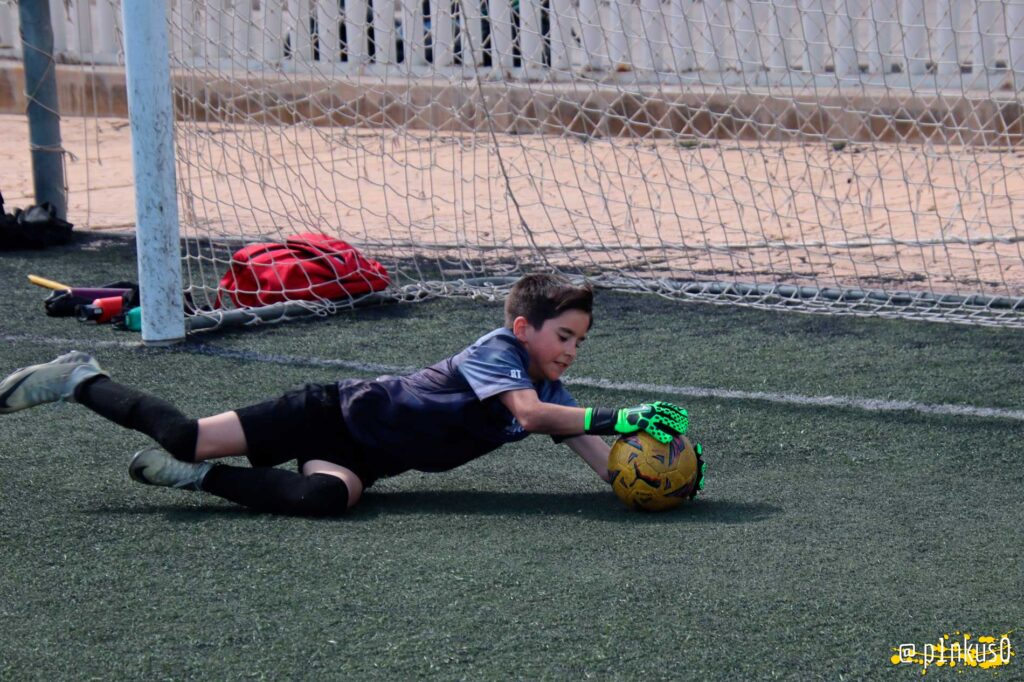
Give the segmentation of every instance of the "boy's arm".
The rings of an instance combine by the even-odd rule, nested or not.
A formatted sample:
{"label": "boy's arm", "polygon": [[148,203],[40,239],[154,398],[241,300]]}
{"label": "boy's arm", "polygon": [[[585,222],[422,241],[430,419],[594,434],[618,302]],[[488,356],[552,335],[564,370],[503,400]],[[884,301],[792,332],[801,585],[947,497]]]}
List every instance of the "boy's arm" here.
{"label": "boy's arm", "polygon": [[578,455],[605,481],[609,482],[608,463],[611,448],[601,437],[590,435],[582,435],[567,439],[563,441]]}
{"label": "boy's arm", "polygon": [[528,432],[555,435],[593,434],[598,435],[622,435],[644,431],[663,443],[669,443],[675,434],[685,434],[688,426],[688,414],[685,410],[670,403],[656,402],[625,409],[571,407],[540,401],[536,390],[523,388],[505,391],[497,395],[504,406],[514,415],[521,426]]}
{"label": "boy's arm", "polygon": [[537,392],[532,389],[523,389],[503,392],[497,396],[526,432],[553,435],[575,435],[584,433],[585,409],[577,407],[571,407],[540,401]]}
{"label": "boy's arm", "polygon": [[503,392],[498,397],[527,432],[554,435],[573,435],[564,442],[592,468],[603,480],[608,481],[608,461],[610,446],[600,437],[592,435],[582,435],[585,417],[585,409],[541,402],[535,390],[529,389]]}

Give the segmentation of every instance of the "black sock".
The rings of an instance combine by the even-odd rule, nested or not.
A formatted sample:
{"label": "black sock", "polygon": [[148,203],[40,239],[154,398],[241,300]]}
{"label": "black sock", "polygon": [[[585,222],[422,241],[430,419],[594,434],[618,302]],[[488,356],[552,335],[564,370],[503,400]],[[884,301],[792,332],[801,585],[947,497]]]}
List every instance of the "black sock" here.
{"label": "black sock", "polygon": [[103,375],[88,380],[78,385],[74,393],[74,399],[98,414],[122,426],[139,431],[150,436],[177,459],[190,462],[194,461],[198,434],[198,421],[188,418],[170,403],[132,388],[116,383]]}
{"label": "black sock", "polygon": [[281,469],[262,467],[256,468],[216,465],[205,476],[201,485],[201,490],[258,511],[299,516],[340,516],[347,510],[348,496],[348,487],[340,478],[326,474],[315,474],[308,476]]}

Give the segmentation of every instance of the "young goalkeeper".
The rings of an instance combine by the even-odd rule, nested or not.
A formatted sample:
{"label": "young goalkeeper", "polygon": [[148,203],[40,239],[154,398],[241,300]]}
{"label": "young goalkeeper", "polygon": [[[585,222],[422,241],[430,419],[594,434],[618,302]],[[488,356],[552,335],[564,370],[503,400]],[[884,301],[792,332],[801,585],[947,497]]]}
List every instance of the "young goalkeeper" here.
{"label": "young goalkeeper", "polygon": [[[687,411],[662,401],[625,409],[581,408],[558,380],[571,365],[592,324],[592,289],[552,275],[527,275],[514,285],[505,304],[505,326],[486,334],[458,354],[407,376],[307,385],[270,401],[198,420],[190,419],[165,401],[112,381],[91,355],[74,351],[47,363],[20,369],[0,383],[0,414],[60,400],[80,403],[115,423],[150,435],[161,447],[136,452],[128,465],[131,479],[147,484],[203,491],[259,511],[306,516],[338,516],[354,505],[377,479],[411,470],[437,472],[449,470],[535,432],[566,443],[606,482],[610,446],[597,436],[627,434],[643,430],[665,442],[688,427]],[[212,459],[246,455],[252,467],[213,464]],[[297,459],[299,472],[273,467]]]}

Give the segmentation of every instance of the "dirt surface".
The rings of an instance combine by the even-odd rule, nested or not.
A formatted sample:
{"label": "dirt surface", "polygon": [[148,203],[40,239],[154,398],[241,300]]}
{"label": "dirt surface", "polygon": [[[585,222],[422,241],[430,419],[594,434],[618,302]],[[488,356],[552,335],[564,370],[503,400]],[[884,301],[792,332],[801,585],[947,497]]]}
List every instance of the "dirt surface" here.
{"label": "dirt surface", "polygon": [[[187,124],[178,127],[180,207],[184,235],[237,239],[275,238],[312,229],[337,233],[354,242],[402,255],[427,252],[451,259],[472,258],[477,245],[490,255],[608,269],[625,275],[637,268],[679,278],[711,278],[965,293],[1024,294],[1024,232],[1021,228],[1024,193],[1024,151],[957,147],[723,141],[690,142],[513,135],[492,136],[447,134],[428,140],[424,131],[291,126],[270,137],[260,128]],[[62,125],[69,193],[69,218],[79,229],[132,231],[134,213],[129,126],[125,119],[67,118]],[[27,123],[23,116],[0,116],[0,186],[9,208],[33,203]]]}

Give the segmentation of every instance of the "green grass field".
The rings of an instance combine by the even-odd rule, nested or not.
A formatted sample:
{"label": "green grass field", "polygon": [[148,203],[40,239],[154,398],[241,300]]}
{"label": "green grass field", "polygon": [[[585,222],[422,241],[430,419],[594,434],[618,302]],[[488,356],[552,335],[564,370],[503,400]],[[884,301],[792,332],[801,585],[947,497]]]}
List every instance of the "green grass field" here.
{"label": "green grass field", "polygon": [[[710,399],[629,391],[632,383],[1024,410],[1024,340],[1020,332],[897,321],[795,315],[680,303],[652,297],[599,292],[595,327],[570,375],[619,382],[622,390],[572,389],[582,404],[622,406],[660,397],[685,404],[709,460],[708,489],[693,504],[663,515],[630,513],[572,452],[538,435],[446,474],[410,474],[379,482],[349,517],[331,522],[257,515],[208,496],[139,486],[127,479],[126,459],[148,439],[105,422],[78,405],[59,404],[0,417],[0,679],[408,679],[420,677],[487,679],[920,679],[921,667],[889,662],[899,643],[927,644],[958,631],[1024,641],[1024,533],[1020,517],[1024,474],[1024,420],[808,406],[749,399]],[[132,250],[125,243],[92,239],[74,249],[0,255],[0,284],[7,300],[0,335],[0,375],[75,348],[94,352],[116,378],[170,399],[195,417],[246,405],[305,382],[375,374],[353,368],[364,362],[399,368],[427,364],[459,349],[501,322],[500,305],[458,300],[370,309],[320,320],[198,335],[177,349],[143,349],[136,335],[42,315],[44,291],[26,284],[28,272],[82,285],[135,276]],[[1023,679],[1024,661],[991,670],[930,668],[926,679]]]}

